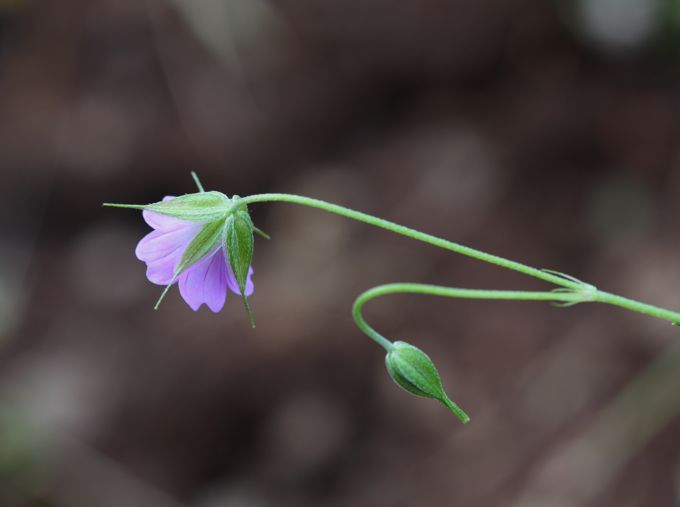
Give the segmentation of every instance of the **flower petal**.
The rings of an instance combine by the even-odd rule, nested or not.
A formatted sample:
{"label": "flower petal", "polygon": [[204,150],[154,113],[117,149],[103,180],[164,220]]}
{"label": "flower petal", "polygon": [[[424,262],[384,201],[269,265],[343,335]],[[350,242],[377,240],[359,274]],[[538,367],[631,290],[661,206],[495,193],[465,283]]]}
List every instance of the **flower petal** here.
{"label": "flower petal", "polygon": [[166,285],[172,282],[176,268],[186,248],[201,228],[199,224],[172,219],[180,224],[173,224],[174,228],[166,229],[159,228],[151,232],[141,239],[136,248],[135,253],[137,258],[147,263],[147,277],[153,284]]}
{"label": "flower petal", "polygon": [[196,312],[204,302],[213,312],[218,312],[223,308],[227,294],[227,282],[226,265],[220,249],[218,251],[206,257],[187,269],[179,278],[179,287],[181,295],[190,307]]}
{"label": "flower petal", "polygon": [[[241,292],[238,283],[231,267],[228,264],[227,269],[226,277],[228,286],[231,291],[241,296]],[[254,291],[254,284],[251,279],[253,272],[252,265],[249,269],[247,279],[246,281],[245,294],[248,298]],[[222,254],[223,258],[224,256],[223,252]]]}
{"label": "flower petal", "polygon": [[[166,230],[172,230],[187,225],[189,222],[155,212],[144,210],[142,213],[144,219],[148,225],[155,229]],[[175,196],[165,196],[162,200],[164,202],[175,198]]]}

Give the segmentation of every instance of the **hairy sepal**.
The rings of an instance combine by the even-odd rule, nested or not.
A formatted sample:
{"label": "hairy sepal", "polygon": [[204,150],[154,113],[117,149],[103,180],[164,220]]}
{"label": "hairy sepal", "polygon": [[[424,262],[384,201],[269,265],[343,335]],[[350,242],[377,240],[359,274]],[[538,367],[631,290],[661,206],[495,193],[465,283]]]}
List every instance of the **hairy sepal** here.
{"label": "hairy sepal", "polygon": [[187,247],[177,268],[175,275],[175,279],[187,269],[198,262],[206,256],[216,250],[220,245],[222,221],[215,221],[205,224]]}
{"label": "hairy sepal", "polygon": [[150,204],[143,207],[143,209],[182,220],[201,222],[213,222],[223,220],[226,216],[231,205],[231,201],[224,193],[213,191],[181,195],[175,198]]}
{"label": "hairy sepal", "polygon": [[246,206],[239,206],[229,214],[224,223],[223,236],[227,260],[234,274],[242,296],[242,300],[252,326],[254,327],[254,320],[245,294],[247,278],[253,257],[254,247],[254,227]]}

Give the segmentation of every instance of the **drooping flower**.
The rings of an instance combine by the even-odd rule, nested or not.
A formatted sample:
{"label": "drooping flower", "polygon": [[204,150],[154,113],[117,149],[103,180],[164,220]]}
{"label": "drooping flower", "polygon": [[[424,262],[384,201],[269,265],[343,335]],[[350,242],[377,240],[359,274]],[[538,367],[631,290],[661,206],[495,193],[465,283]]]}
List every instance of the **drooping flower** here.
{"label": "drooping flower", "polygon": [[[147,210],[143,210],[144,219],[154,230],[141,239],[135,251],[137,258],[146,263],[147,267],[146,276],[153,284],[167,285],[178,283],[181,296],[195,312],[205,303],[213,312],[219,312],[223,307],[229,290],[237,294],[241,294],[238,281],[230,264],[226,244],[221,234],[217,235],[206,253],[185,267],[181,265],[188,248],[197,237],[207,226],[204,221],[186,220]],[[245,286],[245,295],[250,296],[255,289],[251,278],[253,271],[249,266]],[[175,197],[167,196],[162,202],[171,201]],[[214,222],[218,227],[220,223]]]}

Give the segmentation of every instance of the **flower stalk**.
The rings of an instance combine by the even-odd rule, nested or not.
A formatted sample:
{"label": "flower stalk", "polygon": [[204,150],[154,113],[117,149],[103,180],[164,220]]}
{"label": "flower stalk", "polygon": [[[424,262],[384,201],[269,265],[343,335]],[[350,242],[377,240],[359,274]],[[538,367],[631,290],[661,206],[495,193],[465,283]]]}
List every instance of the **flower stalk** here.
{"label": "flower stalk", "polygon": [[195,311],[205,302],[214,312],[222,309],[228,288],[240,295],[252,326],[255,326],[247,297],[254,291],[251,280],[254,239],[255,233],[269,239],[267,235],[253,225],[248,210],[248,204],[272,202],[291,203],[319,209],[390,231],[418,241],[547,282],[557,287],[548,291],[481,290],[414,283],[394,283],[377,286],[360,294],[354,302],[352,313],[357,327],[387,351],[386,364],[389,374],[398,385],[412,394],[437,399],[447,407],[464,423],[469,421],[468,415],[445,394],[435,366],[425,353],[405,342],[391,342],[367,323],[362,312],[365,304],[374,298],[396,294],[419,294],[453,298],[491,300],[544,301],[563,307],[588,302],[605,303],[668,321],[680,326],[680,313],[599,290],[595,286],[559,272],[533,267],[456,243],[358,211],[317,199],[292,194],[272,193],[230,198],[219,192],[206,192],[195,173],[191,172],[199,192],[144,205],[134,205],[105,203],[103,206],[143,210],[145,220],[154,230],[139,242],[136,255],[147,264],[147,277],[154,283],[166,285],[158,304],[173,284],[179,280],[180,293]]}
{"label": "flower stalk", "polygon": [[[609,304],[654,317],[669,321],[674,324],[680,323],[680,313],[599,290],[592,286],[569,276],[551,270],[534,268],[525,264],[494,255],[403,226],[371,215],[317,199],[291,194],[267,193],[240,198],[246,204],[268,202],[277,202],[292,203],[319,209],[388,230],[406,237],[507,269],[521,273],[573,291],[562,294],[551,291],[552,297],[544,297],[540,300],[558,302],[597,302]],[[498,299],[528,300],[522,296],[530,293],[507,291],[507,296]],[[589,296],[584,300],[585,291]],[[499,291],[480,291],[493,293]],[[473,298],[480,298],[476,294]]]}

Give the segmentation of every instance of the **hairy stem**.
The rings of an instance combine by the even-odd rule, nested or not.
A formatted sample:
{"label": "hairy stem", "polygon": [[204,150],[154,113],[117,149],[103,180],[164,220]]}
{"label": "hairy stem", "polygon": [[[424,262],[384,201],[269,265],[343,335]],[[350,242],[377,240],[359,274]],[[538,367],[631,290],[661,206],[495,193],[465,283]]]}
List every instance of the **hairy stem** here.
{"label": "hairy stem", "polygon": [[579,283],[540,269],[533,268],[524,264],[493,255],[468,247],[382,219],[357,211],[316,199],[290,194],[270,193],[272,194],[259,194],[240,198],[239,203],[246,204],[268,202],[285,202],[298,204],[319,209],[388,230],[395,233],[441,248],[455,252],[485,262],[522,273],[563,287],[575,289],[581,287]]}
{"label": "hairy stem", "polygon": [[[239,203],[246,204],[268,202],[284,202],[297,204],[319,209],[365,223],[441,248],[485,262],[521,273],[553,284],[569,290],[561,293],[544,292],[484,291],[438,288],[444,290],[466,291],[467,296],[461,295],[449,297],[465,297],[487,299],[544,300],[575,304],[579,302],[598,302],[610,304],[672,322],[680,325],[680,313],[601,291],[592,286],[579,281],[571,277],[551,271],[534,268],[521,263],[465,246],[364,213],[317,199],[292,194],[274,193],[252,195],[239,199]],[[366,325],[365,329],[360,325],[369,336],[383,346],[390,342]]]}
{"label": "hairy stem", "polygon": [[675,325],[680,325],[680,313],[620,296],[602,291],[597,291],[593,301],[609,304],[654,317],[672,322]]}
{"label": "hairy stem", "polygon": [[576,292],[546,292],[499,290],[482,290],[447,287],[427,284],[411,283],[393,283],[382,285],[369,289],[358,296],[354,303],[352,313],[357,326],[366,334],[389,352],[393,344],[380,334],[365,321],[362,311],[364,306],[368,301],[382,296],[398,294],[421,294],[452,298],[473,299],[498,300],[545,301],[564,303],[577,303],[582,301],[582,295]]}

